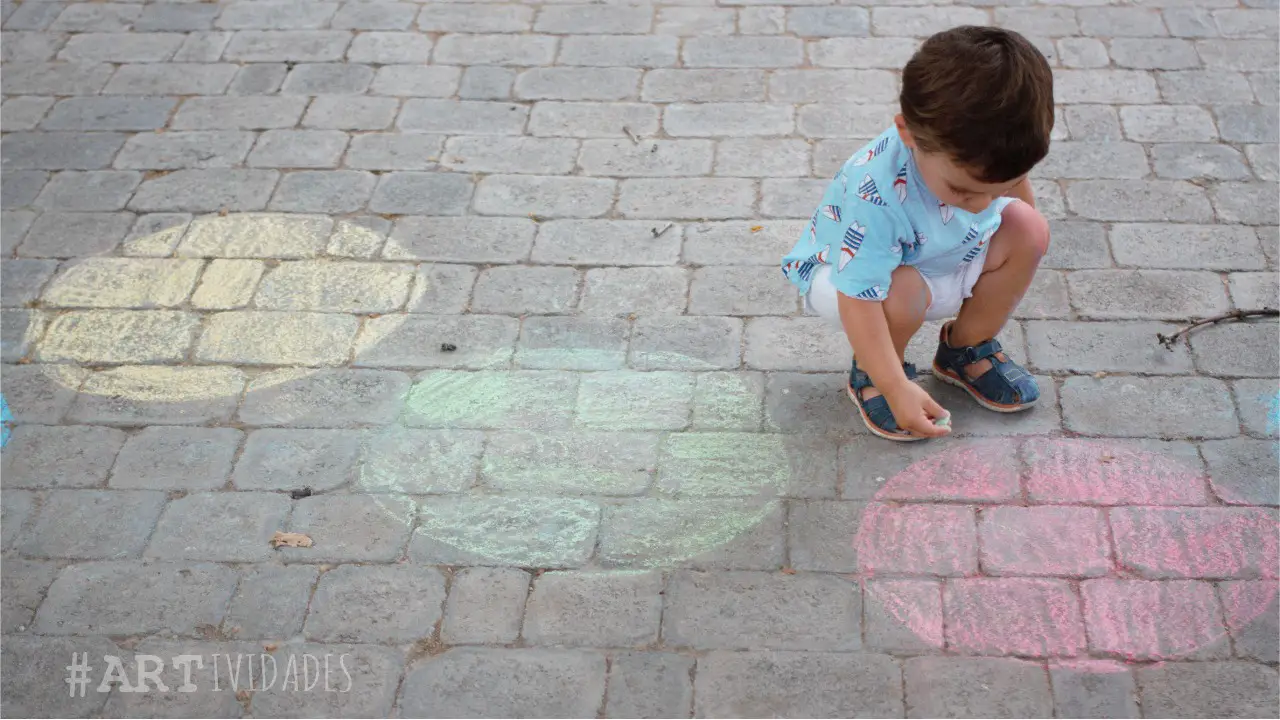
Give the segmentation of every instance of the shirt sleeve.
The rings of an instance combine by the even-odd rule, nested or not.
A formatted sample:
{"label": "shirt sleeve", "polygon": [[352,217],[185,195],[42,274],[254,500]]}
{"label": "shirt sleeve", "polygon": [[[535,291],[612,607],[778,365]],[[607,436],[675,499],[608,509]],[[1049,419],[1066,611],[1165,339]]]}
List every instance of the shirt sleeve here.
{"label": "shirt sleeve", "polygon": [[892,273],[902,262],[901,234],[894,207],[880,195],[877,185],[870,174],[849,176],[839,205],[827,205],[820,209],[819,233],[826,231],[832,255],[829,261],[836,269],[830,278],[839,292],[857,299],[882,301],[888,296]]}

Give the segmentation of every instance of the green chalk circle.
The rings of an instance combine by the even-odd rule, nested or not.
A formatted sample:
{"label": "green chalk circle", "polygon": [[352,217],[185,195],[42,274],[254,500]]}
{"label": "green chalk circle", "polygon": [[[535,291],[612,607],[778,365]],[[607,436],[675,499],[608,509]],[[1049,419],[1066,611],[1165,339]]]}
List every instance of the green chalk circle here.
{"label": "green chalk circle", "polygon": [[[781,521],[781,497],[793,477],[790,435],[759,431],[764,409],[761,390],[748,373],[705,373],[617,370],[578,372],[528,370],[434,371],[422,373],[407,393],[397,423],[373,431],[366,442],[354,491],[369,493],[377,502],[406,495],[414,497],[420,508],[409,552],[413,559],[444,564],[494,564],[527,567],[587,567],[646,570],[695,561],[715,562],[715,552],[767,521]],[[560,351],[577,367],[607,366],[608,353],[587,349]],[[744,431],[745,418],[755,418],[755,428]]]}

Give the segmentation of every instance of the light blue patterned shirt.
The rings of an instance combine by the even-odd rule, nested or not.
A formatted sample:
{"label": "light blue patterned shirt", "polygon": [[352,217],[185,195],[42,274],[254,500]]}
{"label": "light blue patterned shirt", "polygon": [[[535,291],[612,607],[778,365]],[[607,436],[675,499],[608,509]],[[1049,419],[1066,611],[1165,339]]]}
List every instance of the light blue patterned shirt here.
{"label": "light blue patterned shirt", "polygon": [[814,271],[822,264],[833,265],[832,281],[840,293],[863,300],[885,300],[891,287],[891,273],[902,264],[915,267],[924,275],[935,277],[956,273],[964,264],[974,261],[1000,226],[1002,210],[1013,200],[1002,196],[977,215],[941,202],[922,181],[911,150],[903,144],[896,127],[892,127],[851,156],[830,183],[811,221],[791,251],[782,260],[782,272],[803,293],[807,293]]}

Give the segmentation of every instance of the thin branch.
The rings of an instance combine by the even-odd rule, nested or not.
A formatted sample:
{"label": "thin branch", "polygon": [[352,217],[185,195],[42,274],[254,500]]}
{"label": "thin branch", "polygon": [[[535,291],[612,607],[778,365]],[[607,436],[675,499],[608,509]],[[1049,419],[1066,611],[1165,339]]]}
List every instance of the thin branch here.
{"label": "thin branch", "polygon": [[1187,336],[1192,331],[1203,326],[1233,320],[1237,321],[1252,317],[1280,317],[1280,310],[1268,308],[1249,310],[1236,310],[1216,316],[1195,321],[1169,335],[1157,333],[1158,341],[1168,349],[1172,350],[1180,338]]}

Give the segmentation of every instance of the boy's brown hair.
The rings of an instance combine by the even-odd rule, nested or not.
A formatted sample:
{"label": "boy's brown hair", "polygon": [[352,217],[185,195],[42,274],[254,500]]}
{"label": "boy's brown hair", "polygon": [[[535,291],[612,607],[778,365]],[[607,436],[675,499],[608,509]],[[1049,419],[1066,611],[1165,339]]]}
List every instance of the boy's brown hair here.
{"label": "boy's brown hair", "polygon": [[945,153],[983,182],[1003,183],[1024,175],[1047,155],[1054,120],[1053,77],[1047,60],[1029,41],[1016,32],[992,27],[961,26],[935,34],[927,39],[904,67],[900,100],[905,123],[922,151]]}

